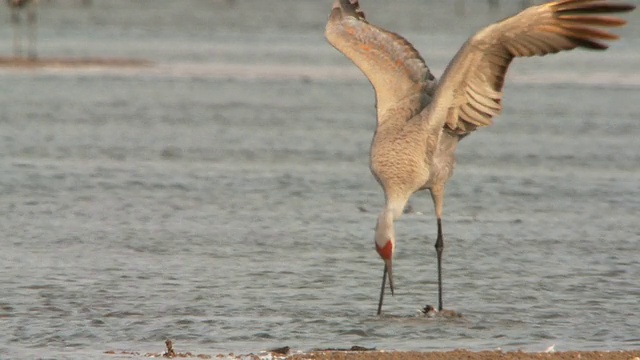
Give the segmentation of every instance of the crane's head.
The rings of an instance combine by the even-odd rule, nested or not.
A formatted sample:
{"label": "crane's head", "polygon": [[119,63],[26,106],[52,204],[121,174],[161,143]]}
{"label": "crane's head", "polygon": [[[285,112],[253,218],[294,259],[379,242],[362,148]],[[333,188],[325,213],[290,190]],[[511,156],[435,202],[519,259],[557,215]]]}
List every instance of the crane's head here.
{"label": "crane's head", "polygon": [[375,238],[375,242],[376,250],[385,263],[386,270],[388,275],[389,283],[392,295],[394,291],[392,272],[392,260],[395,249],[395,236],[393,226],[393,214],[389,211],[384,211],[379,217],[376,225]]}

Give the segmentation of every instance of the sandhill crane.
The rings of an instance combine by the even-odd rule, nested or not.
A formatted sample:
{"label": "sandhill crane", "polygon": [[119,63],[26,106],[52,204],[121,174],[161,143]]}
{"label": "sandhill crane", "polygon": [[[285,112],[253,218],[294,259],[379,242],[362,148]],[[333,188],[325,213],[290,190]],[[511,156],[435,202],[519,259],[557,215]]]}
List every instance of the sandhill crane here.
{"label": "sandhill crane", "polygon": [[21,14],[23,10],[26,10],[26,16],[28,29],[27,42],[27,53],[29,58],[33,59],[37,58],[36,46],[37,22],[37,0],[7,0],[7,3],[11,11],[11,21],[14,33],[13,45],[14,57],[22,57],[23,55],[22,33],[23,31],[21,23]]}
{"label": "sandhill crane", "polygon": [[508,66],[515,57],[541,56],[579,47],[597,50],[606,50],[605,40],[614,40],[619,37],[602,29],[625,25],[625,20],[605,14],[632,11],[636,6],[604,0],[560,0],[528,8],[513,16],[484,28],[467,40],[447,67],[438,83],[416,49],[404,37],[368,23],[357,0],[334,0],[325,31],[328,42],[353,62],[366,76],[375,90],[377,123],[370,150],[370,170],[384,191],[385,205],[377,220],[374,239],[377,252],[384,261],[383,277],[378,307],[378,316],[381,311],[387,277],[393,295],[392,260],[396,247],[394,221],[401,216],[403,208],[412,194],[429,188],[434,203],[437,226],[436,248],[438,285],[438,311],[443,310],[442,279],[442,257],[444,246],[442,227],[442,213],[445,184],[452,174],[458,142],[477,128],[488,126],[501,110],[502,89]]}

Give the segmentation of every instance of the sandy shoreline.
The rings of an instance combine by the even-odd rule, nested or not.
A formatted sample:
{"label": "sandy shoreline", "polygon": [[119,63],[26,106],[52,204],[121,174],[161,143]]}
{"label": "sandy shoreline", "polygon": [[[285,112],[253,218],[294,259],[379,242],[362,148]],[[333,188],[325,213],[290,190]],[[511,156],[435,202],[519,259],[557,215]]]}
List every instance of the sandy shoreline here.
{"label": "sandy shoreline", "polygon": [[34,59],[11,57],[0,57],[0,67],[24,69],[45,68],[49,68],[53,67],[58,68],[98,67],[147,67],[154,64],[147,60],[124,58],[44,58]]}
{"label": "sandy shoreline", "polygon": [[452,350],[454,351],[432,352],[389,352],[379,351],[357,352],[315,352],[288,356],[286,359],[291,359],[300,360],[304,359],[323,360],[371,360],[375,359],[390,360],[432,360],[455,359],[477,360],[504,359],[510,360],[515,359],[548,359],[552,360],[569,359],[579,359],[583,360],[598,359],[625,360],[640,360],[640,350],[632,351],[616,351],[612,352],[596,351],[576,351],[541,353],[511,352],[491,351],[484,351]]}
{"label": "sandy shoreline", "polygon": [[333,349],[321,350],[313,350],[306,352],[291,353],[289,347],[285,347],[257,353],[241,354],[228,353],[214,355],[201,353],[174,351],[171,341],[167,340],[166,351],[159,353],[144,353],[125,351],[105,351],[106,355],[139,357],[144,358],[180,358],[246,360],[259,360],[263,359],[278,360],[437,360],[452,359],[481,360],[502,359],[507,360],[524,359],[537,359],[560,360],[572,359],[589,360],[595,359],[618,360],[640,360],[640,349],[621,351],[591,351],[533,352],[511,351],[505,352],[497,350],[493,351],[472,351],[460,349],[445,351],[402,351],[368,350],[357,346],[351,349],[337,350]]}

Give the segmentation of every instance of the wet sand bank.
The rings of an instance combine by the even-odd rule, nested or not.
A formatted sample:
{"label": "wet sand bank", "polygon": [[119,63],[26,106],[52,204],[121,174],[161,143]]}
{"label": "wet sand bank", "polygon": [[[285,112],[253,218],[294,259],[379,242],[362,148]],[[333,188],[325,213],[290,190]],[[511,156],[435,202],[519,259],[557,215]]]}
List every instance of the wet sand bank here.
{"label": "wet sand bank", "polygon": [[358,346],[343,349],[339,348],[315,349],[305,352],[291,353],[289,345],[257,353],[241,354],[228,353],[216,355],[186,351],[174,350],[172,340],[165,340],[166,350],[160,353],[145,353],[125,351],[106,351],[105,354],[118,356],[122,355],[149,358],[184,358],[249,360],[272,359],[302,360],[433,360],[454,359],[481,360],[502,359],[506,360],[523,359],[540,359],[557,360],[574,359],[587,360],[596,359],[619,360],[640,360],[640,349],[628,351],[566,351],[558,352],[551,350],[544,352],[534,352],[512,351],[504,352],[499,350],[489,351],[472,351],[461,349],[446,351],[390,351],[371,349]]}
{"label": "wet sand bank", "polygon": [[375,359],[382,360],[431,360],[454,359],[480,360],[499,359],[511,360],[514,359],[547,359],[551,360],[578,359],[584,360],[597,359],[626,360],[635,360],[640,359],[640,350],[636,351],[619,351],[614,352],[592,351],[570,351],[564,352],[542,353],[509,352],[493,351],[484,351],[474,352],[466,350],[452,350],[454,351],[436,352],[386,352],[380,351],[358,352],[316,352],[292,355],[286,358],[298,360],[306,359],[321,360],[371,360]]}

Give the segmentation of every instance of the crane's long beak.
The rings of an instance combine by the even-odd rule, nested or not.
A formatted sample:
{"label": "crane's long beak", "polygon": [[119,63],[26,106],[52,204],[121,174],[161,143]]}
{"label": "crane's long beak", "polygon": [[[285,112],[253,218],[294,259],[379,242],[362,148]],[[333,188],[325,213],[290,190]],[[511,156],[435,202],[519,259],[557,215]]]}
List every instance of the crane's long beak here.
{"label": "crane's long beak", "polygon": [[392,259],[384,259],[385,263],[384,268],[381,288],[379,302],[378,306],[377,315],[380,315],[384,297],[385,287],[387,276],[389,279],[389,283],[392,295],[394,295],[394,290],[392,274]]}
{"label": "crane's long beak", "polygon": [[386,259],[385,262],[385,272],[386,272],[388,276],[389,284],[392,295],[393,297],[394,293],[394,289],[392,273],[392,260],[390,259]]}

